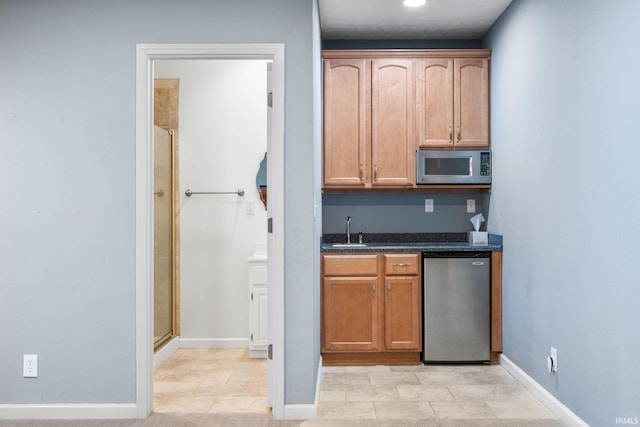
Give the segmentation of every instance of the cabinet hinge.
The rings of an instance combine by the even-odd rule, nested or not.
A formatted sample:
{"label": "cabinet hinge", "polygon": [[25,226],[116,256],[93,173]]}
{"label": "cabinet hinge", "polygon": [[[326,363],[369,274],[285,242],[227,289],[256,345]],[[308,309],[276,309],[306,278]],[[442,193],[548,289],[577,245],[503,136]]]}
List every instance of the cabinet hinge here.
{"label": "cabinet hinge", "polygon": [[267,350],[267,358],[270,360],[274,359],[273,358],[273,348],[272,344],[269,344]]}

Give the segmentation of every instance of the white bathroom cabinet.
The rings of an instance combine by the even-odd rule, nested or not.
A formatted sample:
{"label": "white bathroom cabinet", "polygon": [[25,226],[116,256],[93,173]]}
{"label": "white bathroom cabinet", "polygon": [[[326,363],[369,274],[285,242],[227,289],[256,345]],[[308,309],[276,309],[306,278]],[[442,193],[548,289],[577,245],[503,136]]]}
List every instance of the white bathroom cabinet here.
{"label": "white bathroom cabinet", "polygon": [[250,308],[250,340],[249,344],[250,356],[253,358],[267,358],[268,334],[268,321],[267,312],[268,306],[267,275],[267,258],[266,253],[260,253],[257,249],[255,254],[248,258],[250,267],[249,274]]}

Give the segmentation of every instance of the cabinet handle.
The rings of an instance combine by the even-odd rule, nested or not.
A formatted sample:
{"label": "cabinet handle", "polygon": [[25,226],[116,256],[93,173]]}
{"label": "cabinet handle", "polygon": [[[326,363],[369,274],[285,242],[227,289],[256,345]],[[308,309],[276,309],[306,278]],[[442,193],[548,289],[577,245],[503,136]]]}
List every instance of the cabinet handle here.
{"label": "cabinet handle", "polygon": [[461,131],[460,126],[457,126],[457,143],[460,143],[461,137]]}
{"label": "cabinet handle", "polygon": [[374,165],[374,181],[377,181],[378,169],[377,165]]}
{"label": "cabinet handle", "polygon": [[393,264],[393,266],[398,267],[407,267],[411,265],[412,264],[406,263],[397,263]]}
{"label": "cabinet handle", "polygon": [[452,143],[453,143],[453,131],[452,126],[449,126],[449,142]]}
{"label": "cabinet handle", "polygon": [[387,296],[389,300],[391,297],[391,284],[389,281],[387,284]]}
{"label": "cabinet handle", "polygon": [[363,181],[364,175],[364,169],[363,164],[360,164],[359,169],[359,177],[360,181]]}
{"label": "cabinet handle", "polygon": [[376,285],[375,283],[376,282],[372,283],[372,299],[375,299],[376,293]]}

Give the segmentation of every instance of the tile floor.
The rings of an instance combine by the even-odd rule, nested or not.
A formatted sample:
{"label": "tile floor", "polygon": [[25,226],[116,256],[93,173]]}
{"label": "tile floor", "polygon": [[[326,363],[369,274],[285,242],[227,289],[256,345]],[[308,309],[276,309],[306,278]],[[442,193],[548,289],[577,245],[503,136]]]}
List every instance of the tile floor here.
{"label": "tile floor", "polygon": [[[388,420],[418,421],[423,420],[534,421],[539,425],[560,425],[554,414],[541,403],[500,366],[464,365],[416,365],[412,366],[382,366],[324,367],[320,389],[318,419],[304,423],[306,425],[337,425],[338,422]],[[181,349],[156,368],[154,386],[154,407],[156,412],[227,413],[261,413],[270,412],[267,402],[266,361],[262,359],[250,359],[246,349]]]}
{"label": "tile floor", "polygon": [[247,349],[180,349],[154,370],[154,411],[167,413],[206,413],[261,413],[270,412],[267,402],[267,367],[265,359],[251,359]]}
{"label": "tile floor", "polygon": [[490,420],[510,419],[525,420],[548,421],[551,425],[558,422],[556,416],[534,397],[503,368],[497,365],[418,365],[410,366],[334,367],[324,367],[319,399],[318,420],[345,419],[423,420],[427,419]]}

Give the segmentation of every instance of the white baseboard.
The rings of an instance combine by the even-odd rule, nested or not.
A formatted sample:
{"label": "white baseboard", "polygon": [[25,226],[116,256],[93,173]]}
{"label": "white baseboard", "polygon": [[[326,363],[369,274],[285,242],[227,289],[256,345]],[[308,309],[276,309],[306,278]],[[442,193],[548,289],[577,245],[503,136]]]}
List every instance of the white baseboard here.
{"label": "white baseboard", "polygon": [[317,377],[315,396],[315,400],[313,404],[284,404],[284,420],[304,420],[317,418],[318,405],[322,370],[322,356],[320,356],[318,368]]}
{"label": "white baseboard", "polygon": [[315,419],[317,416],[317,405],[313,404],[284,404],[284,420],[300,420]]}
{"label": "white baseboard", "polygon": [[249,338],[188,338],[180,337],[180,348],[249,348]]}
{"label": "white baseboard", "polygon": [[250,357],[253,358],[267,359],[268,356],[267,351],[268,350],[250,350]]}
{"label": "white baseboard", "polygon": [[0,419],[40,419],[134,419],[139,418],[139,411],[136,404],[44,404],[40,405],[36,404],[18,404],[14,405],[0,404]]}
{"label": "white baseboard", "polygon": [[512,375],[529,391],[555,414],[565,426],[576,427],[588,427],[590,426],[586,423],[574,413],[518,366],[506,356],[500,355],[500,365]]}

